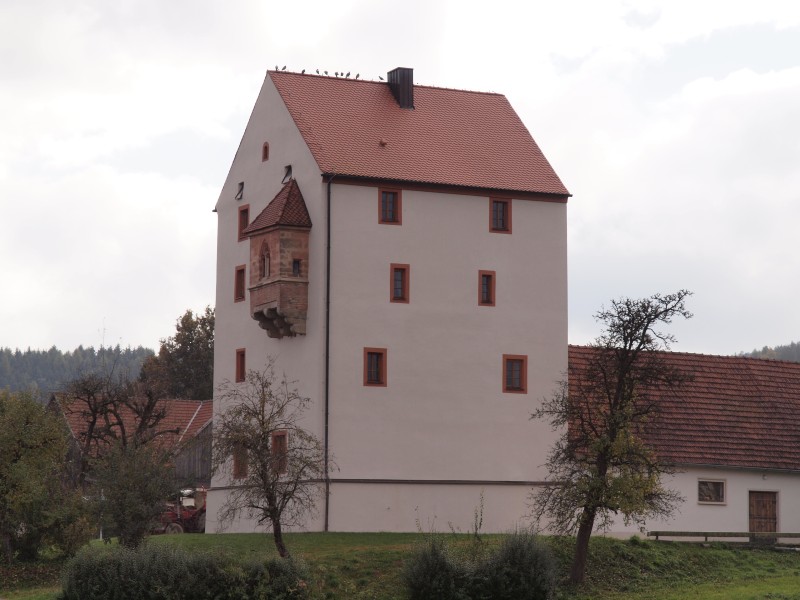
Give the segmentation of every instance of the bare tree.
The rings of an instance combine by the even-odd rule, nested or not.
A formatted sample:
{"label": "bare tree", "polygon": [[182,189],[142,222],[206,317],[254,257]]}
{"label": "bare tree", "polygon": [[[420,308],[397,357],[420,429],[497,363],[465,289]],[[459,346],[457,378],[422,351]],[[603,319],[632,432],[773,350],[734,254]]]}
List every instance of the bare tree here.
{"label": "bare tree", "polygon": [[533,414],[532,418],[546,420],[562,434],[551,449],[546,463],[549,484],[532,496],[533,512],[537,521],[547,516],[550,529],[566,534],[578,533],[570,576],[574,584],[584,580],[590,537],[595,526],[606,529],[615,515],[621,514],[625,522],[643,522],[646,518],[669,515],[681,499],[680,495],[662,486],[661,477],[675,472],[673,467],[660,461],[656,453],[644,441],[646,430],[657,425],[659,395],[675,392],[688,376],[670,365],[659,351],[668,350],[675,336],[655,329],[676,317],[691,318],[691,314],[685,307],[685,299],[692,293],[683,290],[667,295],[656,294],[648,298],[613,300],[609,309],[602,308],[594,317],[604,325],[604,331],[591,346],[570,360],[567,382]]}
{"label": "bare tree", "polygon": [[257,519],[258,523],[271,525],[277,550],[281,557],[290,556],[283,539],[283,527],[302,524],[305,519],[314,513],[326,472],[324,451],[318,438],[300,425],[311,399],[301,396],[285,377],[278,378],[274,371],[274,360],[270,359],[262,371],[248,371],[245,383],[226,382],[220,387],[218,401],[222,409],[214,422],[213,470],[229,475],[232,485],[218,515],[222,524],[228,523],[243,512]]}

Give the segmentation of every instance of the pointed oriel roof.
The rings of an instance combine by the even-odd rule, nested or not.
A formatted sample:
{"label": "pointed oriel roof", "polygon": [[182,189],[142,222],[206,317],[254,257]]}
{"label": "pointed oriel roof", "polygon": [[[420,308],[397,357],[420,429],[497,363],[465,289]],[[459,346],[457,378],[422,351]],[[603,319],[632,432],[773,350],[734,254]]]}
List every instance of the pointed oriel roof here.
{"label": "pointed oriel roof", "polygon": [[278,226],[285,226],[311,228],[312,224],[303,196],[296,181],[291,178],[266,207],[242,233],[247,234],[252,234],[262,230]]}

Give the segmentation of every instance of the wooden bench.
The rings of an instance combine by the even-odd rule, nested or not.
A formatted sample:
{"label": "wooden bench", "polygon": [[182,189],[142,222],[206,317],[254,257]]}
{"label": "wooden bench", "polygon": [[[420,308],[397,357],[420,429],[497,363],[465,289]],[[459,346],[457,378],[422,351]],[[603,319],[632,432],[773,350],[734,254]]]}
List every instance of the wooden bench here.
{"label": "wooden bench", "polygon": [[711,538],[746,538],[752,541],[762,541],[766,543],[779,539],[795,539],[800,538],[800,533],[788,532],[712,532],[706,531],[702,532],[696,531],[647,531],[647,537],[654,537],[658,541],[659,537],[676,538],[703,538],[706,543]]}

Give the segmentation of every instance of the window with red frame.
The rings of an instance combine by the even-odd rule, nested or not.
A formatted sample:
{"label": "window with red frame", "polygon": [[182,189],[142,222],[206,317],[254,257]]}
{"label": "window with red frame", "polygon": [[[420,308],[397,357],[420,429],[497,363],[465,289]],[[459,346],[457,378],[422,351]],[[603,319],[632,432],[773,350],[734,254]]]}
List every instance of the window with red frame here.
{"label": "window with red frame", "polygon": [[503,355],[503,392],[510,393],[527,393],[527,355]]}
{"label": "window with red frame", "polygon": [[271,436],[271,450],[273,461],[273,467],[276,473],[281,474],[287,473],[288,469],[288,434],[285,430],[278,432],[273,432]]}
{"label": "window with red frame", "polygon": [[400,225],[402,221],[402,202],[400,190],[379,189],[379,223],[384,224],[391,224]]}
{"label": "window with red frame", "polygon": [[398,303],[408,303],[410,299],[409,292],[409,280],[410,268],[408,264],[391,264],[390,269],[390,301]]}
{"label": "window with red frame", "polygon": [[240,479],[246,477],[248,472],[248,457],[247,450],[243,445],[237,444],[233,451],[233,462],[232,475],[234,479]]}
{"label": "window with red frame", "polygon": [[245,349],[236,349],[235,368],[235,382],[244,382],[246,377]]}
{"label": "window with red frame", "polygon": [[495,306],[495,298],[496,276],[495,271],[480,270],[479,273],[479,305],[484,306]]}
{"label": "window with red frame", "polygon": [[507,199],[493,199],[490,199],[490,231],[502,233],[511,233],[511,201]]}
{"label": "window with red frame", "polygon": [[244,231],[249,224],[249,205],[244,205],[238,208],[238,239],[242,240],[246,238]]}
{"label": "window with red frame", "polygon": [[387,350],[384,348],[364,348],[364,386],[370,386],[385,387],[387,384],[387,366],[386,362],[387,356]]}
{"label": "window with red frame", "polygon": [[235,273],[234,300],[235,302],[239,302],[245,300],[246,280],[246,265],[241,265],[236,267]]}

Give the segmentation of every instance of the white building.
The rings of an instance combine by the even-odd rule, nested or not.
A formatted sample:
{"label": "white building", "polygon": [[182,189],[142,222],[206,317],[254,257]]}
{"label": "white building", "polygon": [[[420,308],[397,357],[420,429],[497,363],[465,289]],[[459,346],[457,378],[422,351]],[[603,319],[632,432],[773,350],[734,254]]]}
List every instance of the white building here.
{"label": "white building", "polygon": [[[387,83],[283,72],[268,72],[216,207],[219,216],[214,383],[241,378],[244,369],[261,369],[269,355],[314,403],[305,425],[324,441],[338,467],[320,500],[318,517],[306,525],[309,530],[360,531],[414,531],[418,525],[447,531],[449,524],[467,531],[484,493],[484,531],[501,531],[514,527],[527,512],[526,496],[544,477],[541,466],[554,435],[546,424],[528,420],[541,398],[552,393],[567,368],[567,260],[566,203],[569,193],[503,95],[413,85],[411,68],[391,71]],[[227,487],[237,483],[217,477],[208,496],[210,531]],[[243,519],[232,530],[253,530],[253,523]]]}

